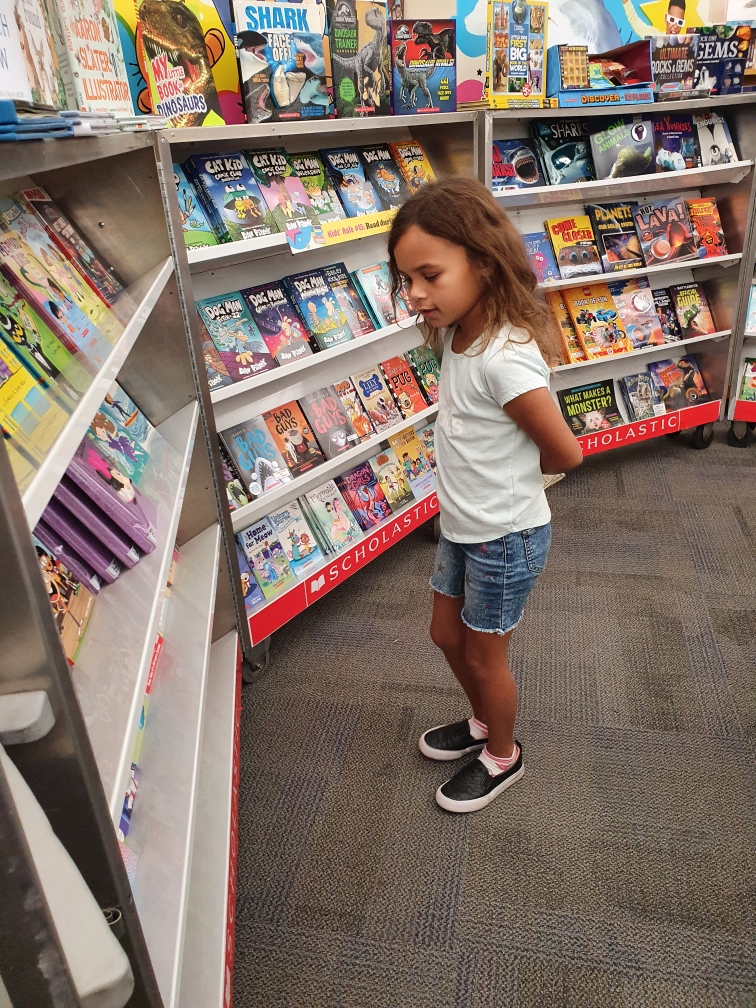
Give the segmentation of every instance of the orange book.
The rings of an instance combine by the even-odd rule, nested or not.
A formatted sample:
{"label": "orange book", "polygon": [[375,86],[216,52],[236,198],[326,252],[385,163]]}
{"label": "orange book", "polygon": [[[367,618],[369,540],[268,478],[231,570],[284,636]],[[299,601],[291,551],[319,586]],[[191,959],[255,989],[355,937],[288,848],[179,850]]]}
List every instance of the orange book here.
{"label": "orange book", "polygon": [[292,401],[262,415],[263,419],[291,474],[296,477],[308,471],[325,461],[325,457],[309,424],[299,407],[296,401]]}
{"label": "orange book", "polygon": [[402,416],[406,419],[426,409],[428,404],[420,389],[409,365],[404,357],[398,356],[381,363],[380,366],[387,384],[401,410]]}
{"label": "orange book", "polygon": [[544,294],[545,300],[553,315],[557,324],[562,345],[562,363],[567,364],[584,362],[588,359],[578,338],[569,313],[566,306],[561,290],[546,290]]}
{"label": "orange book", "polygon": [[606,283],[593,283],[578,287],[570,288],[563,291],[565,303],[586,356],[590,360],[632,351],[634,346],[627,335],[609,289]]}

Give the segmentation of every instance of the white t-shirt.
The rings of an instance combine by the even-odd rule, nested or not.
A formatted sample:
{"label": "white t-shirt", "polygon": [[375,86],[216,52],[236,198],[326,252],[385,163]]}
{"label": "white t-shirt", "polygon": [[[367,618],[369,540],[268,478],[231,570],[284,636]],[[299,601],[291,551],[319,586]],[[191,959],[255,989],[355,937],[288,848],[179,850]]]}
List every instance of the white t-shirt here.
{"label": "white t-shirt", "polygon": [[488,542],[514,532],[543,525],[550,521],[550,511],[544,491],[539,448],[501,408],[515,398],[533,389],[549,387],[549,370],[535,342],[520,343],[528,334],[506,325],[481,353],[475,354],[476,344],[463,354],[452,352],[453,326],[444,335],[435,442],[437,465],[437,486],[442,534],[449,540],[463,543]]}

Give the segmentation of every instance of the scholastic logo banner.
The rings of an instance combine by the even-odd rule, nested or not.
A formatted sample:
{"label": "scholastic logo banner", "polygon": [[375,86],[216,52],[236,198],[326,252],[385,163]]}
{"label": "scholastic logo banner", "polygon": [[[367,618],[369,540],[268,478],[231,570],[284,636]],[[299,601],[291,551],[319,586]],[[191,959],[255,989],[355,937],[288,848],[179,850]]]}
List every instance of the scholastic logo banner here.
{"label": "scholastic logo banner", "polygon": [[577,438],[585,456],[660,436],[681,430],[716,421],[719,415],[720,401],[714,401],[646,420],[622,425],[594,434],[583,435]]}

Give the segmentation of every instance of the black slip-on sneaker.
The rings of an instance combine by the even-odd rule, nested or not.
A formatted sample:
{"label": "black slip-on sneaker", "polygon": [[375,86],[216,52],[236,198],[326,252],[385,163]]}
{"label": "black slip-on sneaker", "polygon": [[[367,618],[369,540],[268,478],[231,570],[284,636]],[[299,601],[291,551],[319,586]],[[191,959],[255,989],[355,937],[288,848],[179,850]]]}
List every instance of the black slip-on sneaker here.
{"label": "black slip-on sneaker", "polygon": [[468,718],[461,721],[436,727],[425,732],[419,739],[419,748],[422,754],[431,759],[442,761],[449,761],[458,759],[485,746],[488,738],[476,739],[470,734]]}
{"label": "black slip-on sneaker", "polygon": [[519,757],[508,770],[492,776],[485,765],[476,757],[460,769],[454,776],[439,787],[436,793],[437,803],[446,810],[461,813],[477,811],[487,806],[500,794],[522,777],[524,770],[520,743],[515,741],[520,748]]}

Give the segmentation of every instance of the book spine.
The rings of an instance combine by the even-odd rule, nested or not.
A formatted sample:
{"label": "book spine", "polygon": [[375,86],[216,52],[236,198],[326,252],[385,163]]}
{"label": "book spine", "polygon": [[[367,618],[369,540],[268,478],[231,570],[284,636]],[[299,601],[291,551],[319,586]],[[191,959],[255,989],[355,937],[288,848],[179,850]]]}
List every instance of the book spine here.
{"label": "book spine", "polygon": [[226,243],[231,240],[220,215],[213,201],[209,190],[202,175],[196,170],[191,158],[183,166],[187,180],[192,187],[219,242]]}
{"label": "book spine", "polygon": [[122,568],[115,556],[104,547],[88,529],[53,498],[42,513],[42,520],[67,543],[102,579],[107,584],[111,584],[120,576]]}
{"label": "book spine", "polygon": [[98,594],[102,586],[101,580],[98,574],[66,543],[43,521],[39,521],[33,533],[44,546],[64,564],[78,581],[94,594]]}
{"label": "book spine", "polygon": [[349,274],[372,321],[376,330],[378,330],[386,327],[383,319],[379,319],[361,282],[358,274],[356,271]]}
{"label": "book spine", "polygon": [[[72,355],[78,355],[77,359],[84,363],[90,373],[94,373],[94,366],[85,356],[77,345],[69,336],[64,329],[57,324],[55,319],[49,317],[49,313],[42,318],[53,333]],[[25,284],[17,278],[9,268],[0,261],[0,272],[11,286],[15,290],[35,309],[39,307],[33,291]]]}
{"label": "book spine", "polygon": [[85,525],[116,558],[125,568],[134,568],[143,555],[139,549],[118,526],[108,519],[104,513],[81,491],[77,485],[64,476],[54,492],[54,498]]}

